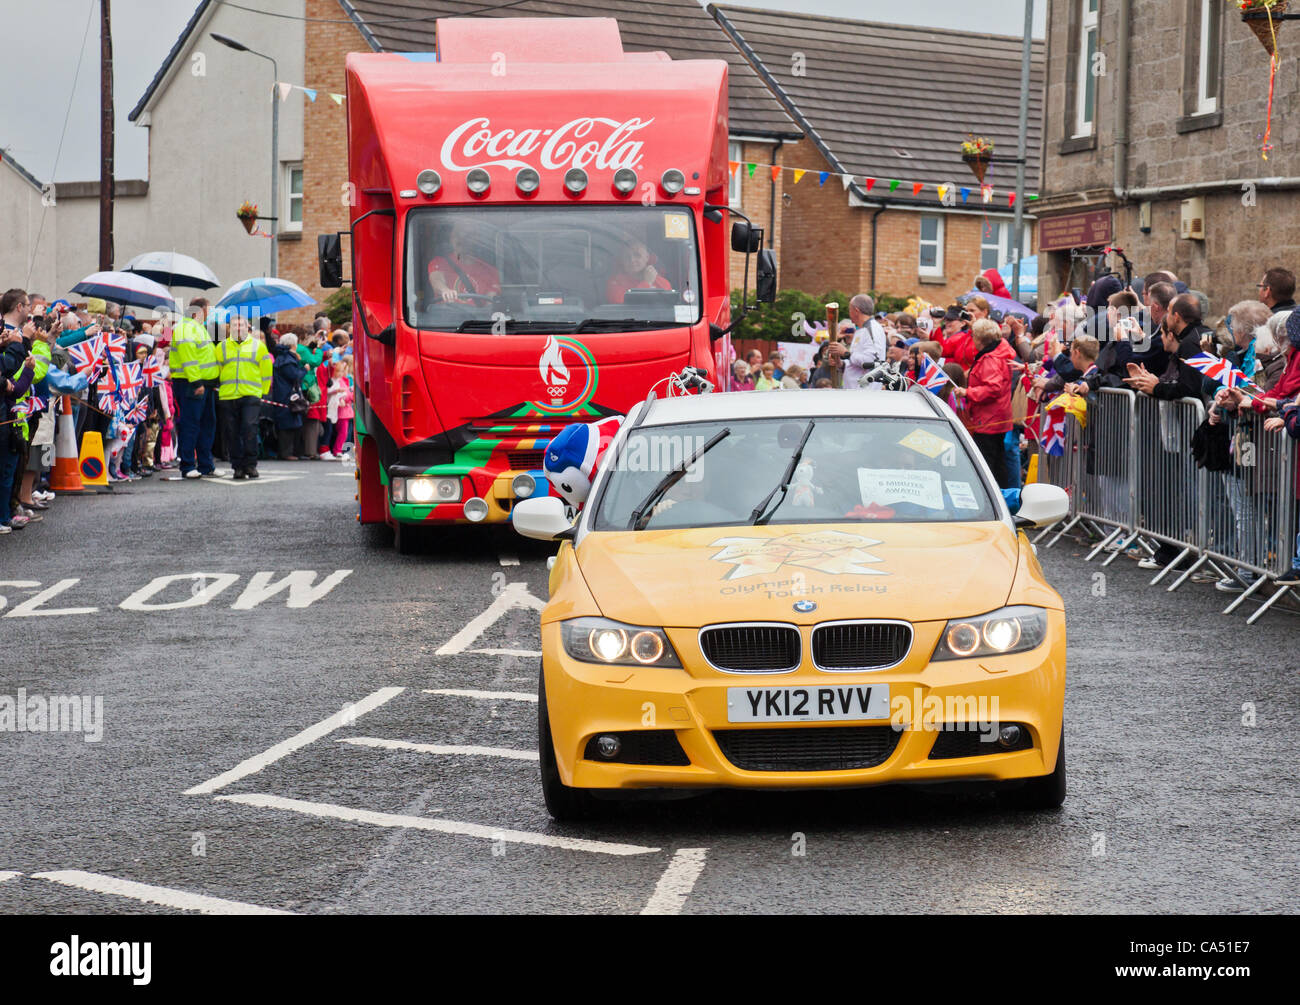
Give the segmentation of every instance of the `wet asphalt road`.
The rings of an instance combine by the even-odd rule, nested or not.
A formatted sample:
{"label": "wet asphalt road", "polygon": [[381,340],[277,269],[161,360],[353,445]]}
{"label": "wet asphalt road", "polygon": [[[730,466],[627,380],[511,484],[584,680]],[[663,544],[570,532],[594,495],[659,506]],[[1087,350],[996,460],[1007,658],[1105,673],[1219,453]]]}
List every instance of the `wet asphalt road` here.
{"label": "wet asphalt road", "polygon": [[[1069,620],[1069,798],[1060,813],[1014,814],[986,798],[893,791],[711,796],[682,802],[630,804],[597,824],[555,825],[542,807],[535,760],[536,656],[476,650],[536,650],[536,612],[513,607],[456,655],[436,654],[513,582],[544,599],[546,551],[508,533],[467,533],[422,556],[399,557],[354,521],[350,471],[335,463],[266,463],[260,483],[143,481],[108,496],[58,500],[44,522],[0,539],[0,579],[41,585],[2,585],[0,695],[102,695],[104,736],[94,744],[75,734],[0,732],[0,913],[174,912],[194,895],[291,912],[641,912],[680,849],[706,849],[696,882],[670,906],[686,912],[1287,912],[1300,904],[1300,861],[1294,853],[1300,713],[1296,615],[1275,611],[1250,628],[1241,616],[1221,617],[1222,596],[1200,584],[1168,595],[1125,558],[1100,571],[1069,540],[1042,554],[1049,577],[1066,598]],[[156,577],[203,572],[238,577],[198,606],[133,611],[119,606]],[[375,707],[263,767],[205,792],[184,794],[371,695]],[[314,600],[281,592],[255,602],[249,584],[260,571],[273,583],[294,569],[342,577]],[[35,875],[68,869],[166,889],[159,904],[58,882]],[[17,606],[62,580],[77,580],[35,609],[98,608],[92,613],[22,615]],[[144,604],[194,601],[193,580],[177,580]],[[344,741],[359,739],[474,748],[454,754]],[[484,698],[436,691],[506,692],[518,697]]]}

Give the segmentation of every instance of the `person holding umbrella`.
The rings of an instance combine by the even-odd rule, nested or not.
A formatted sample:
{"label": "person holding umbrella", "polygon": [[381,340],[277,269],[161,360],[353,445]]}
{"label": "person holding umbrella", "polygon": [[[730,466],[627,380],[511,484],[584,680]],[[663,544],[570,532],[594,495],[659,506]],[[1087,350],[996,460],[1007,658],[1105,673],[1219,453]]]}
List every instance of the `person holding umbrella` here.
{"label": "person holding umbrella", "polygon": [[192,316],[182,318],[173,328],[169,361],[173,391],[177,404],[176,420],[180,470],[182,477],[191,479],[216,475],[212,451],[216,426],[216,391],[218,367],[214,346],[206,325],[209,303],[205,298],[196,298],[191,302]]}

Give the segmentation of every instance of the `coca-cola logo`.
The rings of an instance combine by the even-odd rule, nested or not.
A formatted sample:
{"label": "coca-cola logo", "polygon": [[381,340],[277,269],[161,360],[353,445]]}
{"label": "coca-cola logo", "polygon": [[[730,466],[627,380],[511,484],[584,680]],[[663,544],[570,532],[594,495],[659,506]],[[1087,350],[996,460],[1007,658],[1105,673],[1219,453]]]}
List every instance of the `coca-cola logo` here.
{"label": "coca-cola logo", "polygon": [[[655,120],[634,118],[623,121],[599,117],[575,118],[555,128],[494,129],[486,116],[463,122],[448,134],[441,148],[441,162],[449,171],[467,171],[474,168],[497,166],[514,169],[533,166],[550,171],[592,167],[604,171],[639,167],[644,143],[631,137]],[[524,159],[537,155],[537,163]]]}

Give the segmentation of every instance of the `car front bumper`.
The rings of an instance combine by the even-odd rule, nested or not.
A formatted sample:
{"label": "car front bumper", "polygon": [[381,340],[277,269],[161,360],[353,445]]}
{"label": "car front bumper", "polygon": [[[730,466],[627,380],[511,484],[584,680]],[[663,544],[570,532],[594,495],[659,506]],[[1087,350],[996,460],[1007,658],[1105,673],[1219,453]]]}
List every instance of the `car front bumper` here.
{"label": "car front bumper", "polygon": [[[659,669],[595,665],[574,660],[562,650],[559,622],[543,625],[543,667],[551,728],[561,780],[573,787],[604,789],[684,788],[785,788],[846,787],[904,783],[999,782],[1045,775],[1054,769],[1062,729],[1066,658],[1064,613],[1049,610],[1047,639],[1033,651],[1006,656],[928,663],[943,623],[917,624],[913,656],[898,668],[880,672],[825,673],[806,665],[785,674],[738,674],[718,672],[703,661],[692,629],[667,630],[686,669]],[[848,722],[736,723],[728,721],[727,690],[736,687],[826,687],[890,687],[891,709],[904,726],[879,764],[842,770],[752,770],[738,766],[724,751],[718,732],[750,729],[807,731],[833,727],[889,727],[890,719]],[[601,733],[625,735],[648,729],[672,731],[690,764],[630,764],[587,756],[589,742]],[[970,723],[974,709],[979,720],[1018,724],[1029,733],[1030,747],[1005,752],[995,743],[981,744],[977,756],[930,757],[943,725],[954,722]]]}

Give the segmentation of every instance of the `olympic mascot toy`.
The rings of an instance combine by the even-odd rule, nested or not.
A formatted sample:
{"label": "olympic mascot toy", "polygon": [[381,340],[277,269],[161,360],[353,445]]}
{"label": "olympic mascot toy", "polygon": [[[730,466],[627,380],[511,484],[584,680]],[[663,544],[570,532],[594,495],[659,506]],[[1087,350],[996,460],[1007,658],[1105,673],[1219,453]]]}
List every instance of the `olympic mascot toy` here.
{"label": "olympic mascot toy", "polygon": [[552,439],[544,457],[543,468],[549,483],[566,504],[576,510],[586,501],[592,482],[605,453],[615,437],[623,420],[621,416],[612,416],[594,423],[570,425]]}

